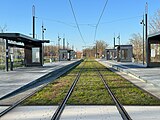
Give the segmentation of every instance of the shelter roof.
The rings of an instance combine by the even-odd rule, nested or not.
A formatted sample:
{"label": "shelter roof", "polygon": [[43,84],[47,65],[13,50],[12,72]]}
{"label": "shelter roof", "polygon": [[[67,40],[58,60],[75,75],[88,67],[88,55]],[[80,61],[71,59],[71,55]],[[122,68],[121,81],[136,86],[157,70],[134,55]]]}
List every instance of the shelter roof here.
{"label": "shelter roof", "polygon": [[0,33],[0,38],[6,39],[18,42],[24,42],[22,43],[27,42],[43,43],[49,43],[49,40],[43,40],[35,39],[29,36],[19,33]]}
{"label": "shelter roof", "polygon": [[160,39],[160,31],[149,35],[148,34],[148,39],[152,40],[153,38],[153,40],[158,39]]}

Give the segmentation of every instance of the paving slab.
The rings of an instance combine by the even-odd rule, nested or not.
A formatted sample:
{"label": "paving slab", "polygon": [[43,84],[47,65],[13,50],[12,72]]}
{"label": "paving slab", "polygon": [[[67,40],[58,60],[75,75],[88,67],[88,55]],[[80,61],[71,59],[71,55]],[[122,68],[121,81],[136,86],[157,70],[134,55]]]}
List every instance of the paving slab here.
{"label": "paving slab", "polygon": [[126,109],[133,120],[160,120],[160,106],[124,106],[125,110]]}
{"label": "paving slab", "polygon": [[[57,106],[21,106],[19,107],[18,107],[12,110],[12,111],[5,115],[0,118],[0,120],[50,120],[53,114],[57,108]],[[5,106],[1,107],[0,108],[0,109],[4,109]]]}
{"label": "paving slab", "polygon": [[123,120],[116,107],[117,106],[67,106],[64,110],[61,117],[61,120]]}
{"label": "paving slab", "polygon": [[57,70],[61,68],[77,61],[79,60],[74,60],[72,61],[65,61],[50,63],[43,65],[45,66],[37,67],[26,67],[14,69],[14,71],[4,72],[6,71],[0,71],[0,98],[22,87],[27,84],[28,84],[45,75],[49,73]]}
{"label": "paving slab", "polygon": [[[74,105],[70,106],[67,105],[64,110],[60,119],[61,120],[122,120],[122,119],[115,106],[90,105],[72,106]],[[51,118],[58,106],[19,106],[4,116],[0,118],[0,120],[50,120]],[[124,106],[124,107],[127,111],[133,120],[159,120],[160,116],[160,106]],[[3,108],[7,106],[2,106],[0,109],[5,109]]]}

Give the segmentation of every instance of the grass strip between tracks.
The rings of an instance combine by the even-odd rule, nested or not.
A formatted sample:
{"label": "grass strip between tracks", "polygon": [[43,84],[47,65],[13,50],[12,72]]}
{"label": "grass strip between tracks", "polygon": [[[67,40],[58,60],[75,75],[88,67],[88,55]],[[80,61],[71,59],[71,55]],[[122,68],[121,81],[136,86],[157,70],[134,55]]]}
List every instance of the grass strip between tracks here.
{"label": "grass strip between tracks", "polygon": [[[144,91],[138,88],[134,85],[120,76],[115,73],[112,72],[104,66],[95,61],[90,59],[91,60],[86,60],[86,63],[81,75],[81,76],[72,94],[67,103],[67,104],[82,105],[112,105],[113,103],[110,96],[109,95],[97,73],[95,66],[96,65],[107,82],[112,91],[122,104],[127,105],[160,105],[160,100],[151,95]],[[80,65],[73,69],[65,75],[59,78],[39,92],[37,93],[33,96],[25,101],[24,105],[54,105],[58,104],[62,101],[74,80],[79,70],[84,62],[80,64]]]}

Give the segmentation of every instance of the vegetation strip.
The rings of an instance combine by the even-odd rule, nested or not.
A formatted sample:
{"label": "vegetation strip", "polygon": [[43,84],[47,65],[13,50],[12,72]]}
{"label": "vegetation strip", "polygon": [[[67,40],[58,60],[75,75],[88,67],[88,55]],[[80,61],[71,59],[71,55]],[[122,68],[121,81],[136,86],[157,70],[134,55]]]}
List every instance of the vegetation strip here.
{"label": "vegetation strip", "polygon": [[[72,84],[72,85],[67,93],[67,94],[60,105],[59,106],[54,114],[51,119],[52,120],[58,120],[60,118],[61,114],[63,111],[65,107],[65,105],[73,91],[73,90],[77,83],[80,77],[82,69],[84,68],[82,67],[78,73],[73,83]],[[83,66],[84,66],[84,65],[83,64]]]}
{"label": "vegetation strip", "polygon": [[122,105],[121,103],[120,105],[120,103],[111,90],[108,85],[106,81],[105,79],[104,81],[103,75],[99,72],[98,68],[97,71],[99,75],[101,78],[101,79],[103,82],[108,92],[112,98],[119,112],[124,120],[133,120],[131,118],[125,109]]}
{"label": "vegetation strip", "polygon": [[[123,105],[160,105],[160,100],[156,98],[148,93],[138,88],[134,85],[120,76],[113,72],[112,72],[104,66],[95,61],[90,59],[91,60],[86,60],[86,63],[83,70],[81,74],[81,76],[72,94],[67,103],[67,104],[78,105],[112,105],[114,104],[111,98],[107,92],[95,69],[95,65],[97,66],[112,91],[118,99]],[[84,62],[78,66],[74,69],[69,72],[64,76],[62,76],[39,92],[34,96],[29,99],[25,102],[25,105],[56,105],[60,103],[62,101],[74,80],[79,70],[84,63]]]}

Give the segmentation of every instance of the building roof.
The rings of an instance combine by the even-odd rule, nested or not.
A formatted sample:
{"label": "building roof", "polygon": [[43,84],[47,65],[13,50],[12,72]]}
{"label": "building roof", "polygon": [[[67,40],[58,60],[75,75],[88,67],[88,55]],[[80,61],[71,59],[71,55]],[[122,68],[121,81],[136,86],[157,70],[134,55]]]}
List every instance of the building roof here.
{"label": "building roof", "polygon": [[148,34],[148,39],[155,39],[153,40],[157,39],[160,39],[160,31],[149,35]]}
{"label": "building roof", "polygon": [[113,51],[117,49],[104,49],[107,50],[112,50]]}
{"label": "building roof", "polygon": [[24,42],[22,43],[27,42],[43,43],[49,43],[49,40],[43,40],[35,39],[29,36],[19,33],[0,33],[0,38],[6,39],[18,42]]}
{"label": "building roof", "polygon": [[115,47],[120,47],[118,46],[123,47],[132,47],[132,45],[115,45]]}

